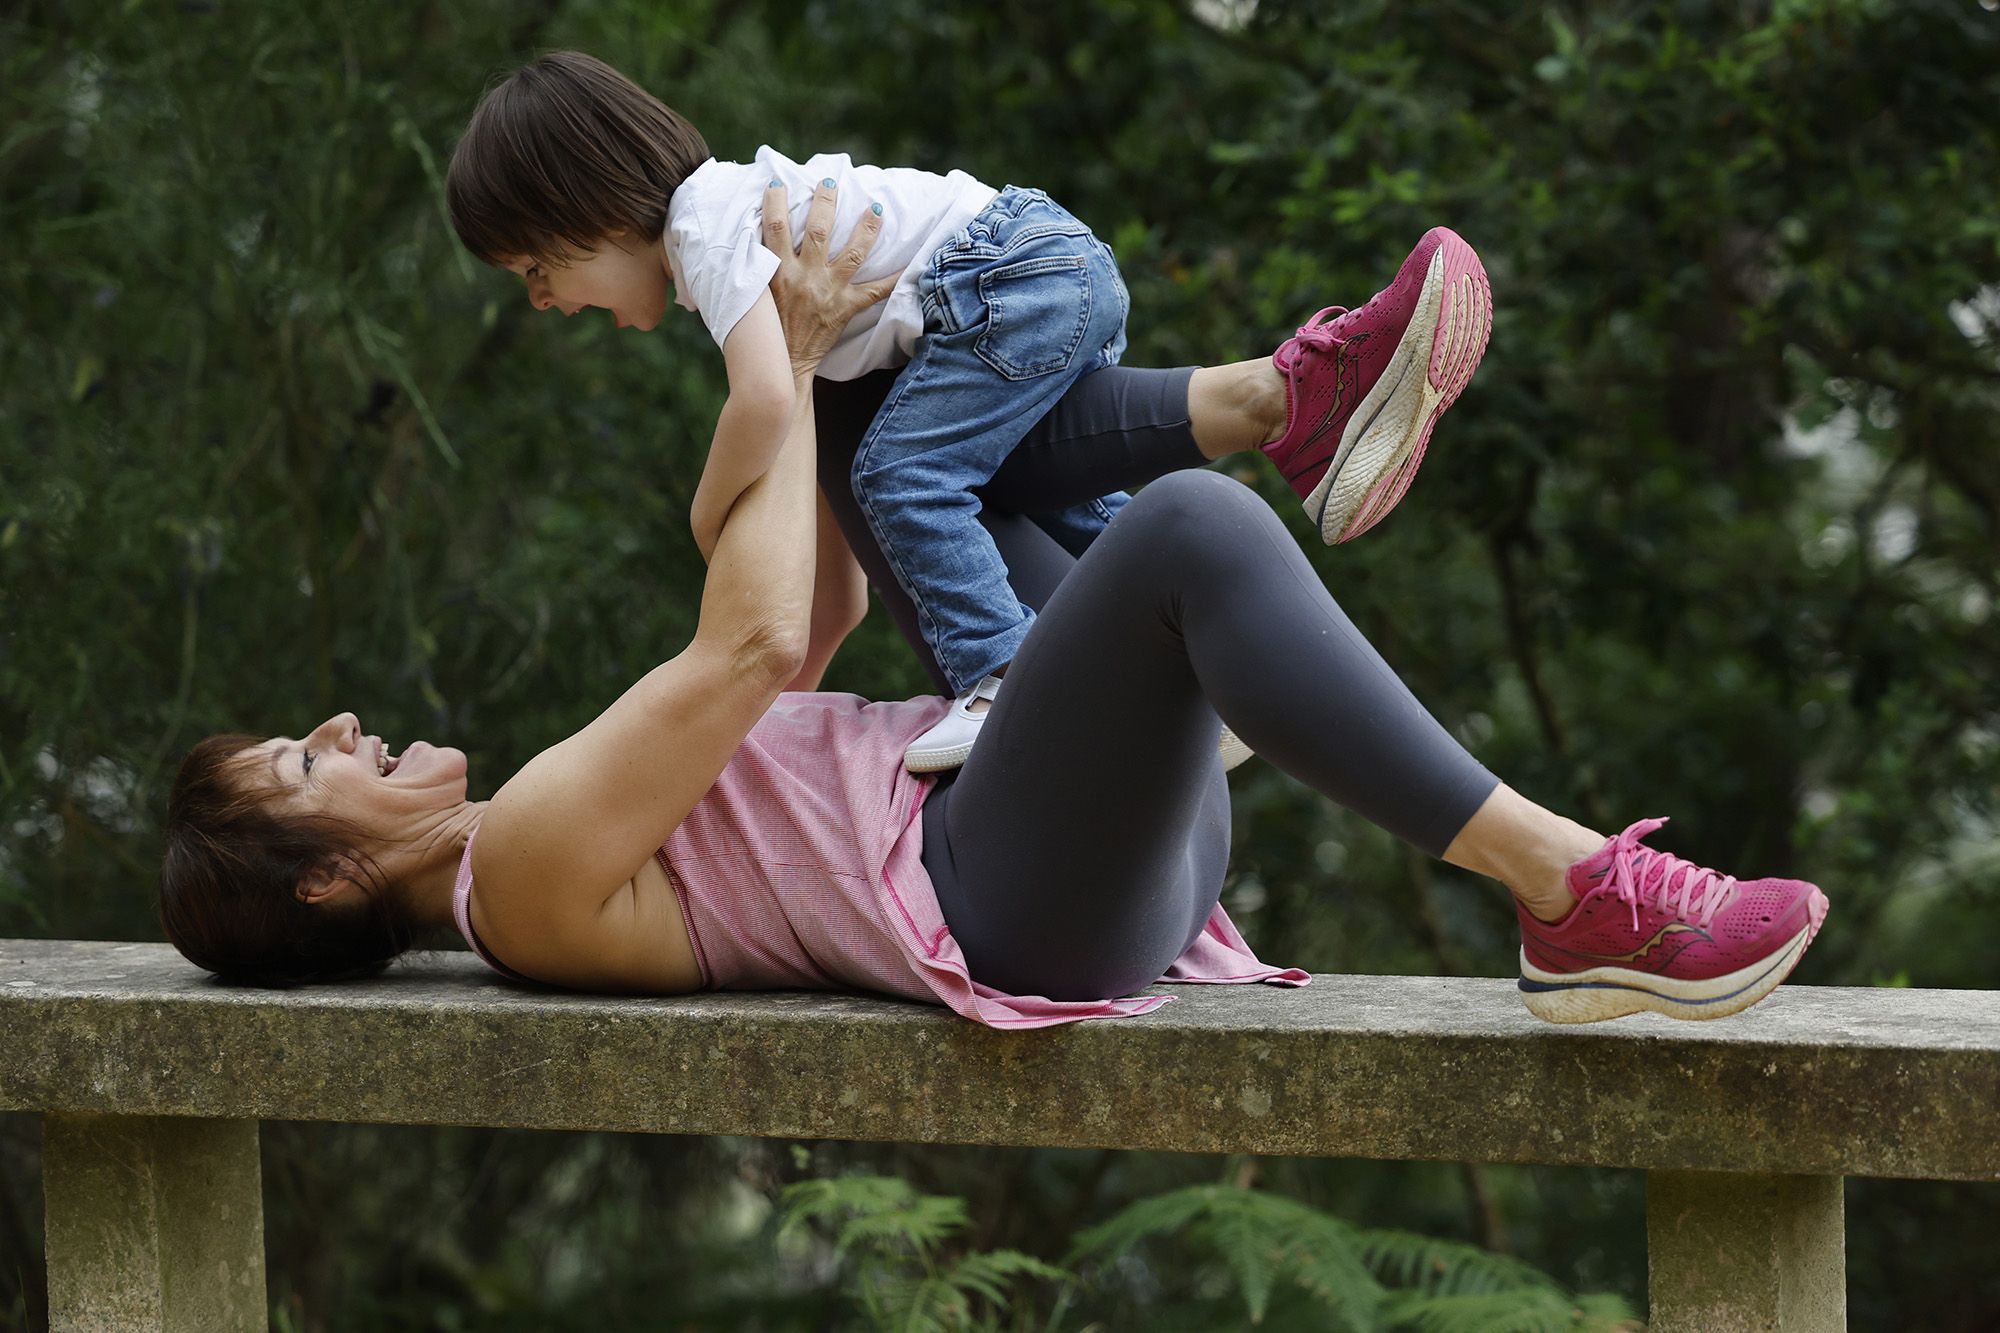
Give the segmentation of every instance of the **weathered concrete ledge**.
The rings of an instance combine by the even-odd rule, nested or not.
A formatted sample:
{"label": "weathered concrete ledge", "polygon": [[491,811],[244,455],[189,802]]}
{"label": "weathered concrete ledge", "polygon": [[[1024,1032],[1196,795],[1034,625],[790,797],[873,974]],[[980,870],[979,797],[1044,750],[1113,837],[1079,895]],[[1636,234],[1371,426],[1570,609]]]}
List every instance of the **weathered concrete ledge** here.
{"label": "weathered concrete ledge", "polygon": [[1563,1164],[1796,1175],[2000,1180],[2000,992],[1788,987],[1747,1015],[1703,1025],[1642,1016],[1585,1028],[1553,1028],[1530,1017],[1507,980],[1318,975],[1309,988],[1162,986],[1179,1001],[1145,1017],[1018,1033],[992,1032],[932,1006],[855,996],[790,992],[634,999],[535,991],[506,984],[465,954],[430,955],[374,981],[279,993],[221,988],[164,945],[0,940],[0,1108],[50,1113],[437,1124]]}

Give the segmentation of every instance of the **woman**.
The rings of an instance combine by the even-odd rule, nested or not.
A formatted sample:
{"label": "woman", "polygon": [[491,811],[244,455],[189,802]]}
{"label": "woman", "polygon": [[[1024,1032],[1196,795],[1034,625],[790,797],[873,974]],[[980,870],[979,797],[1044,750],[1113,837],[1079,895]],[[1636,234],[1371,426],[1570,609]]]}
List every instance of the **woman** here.
{"label": "woman", "polygon": [[[823,190],[797,255],[779,216],[768,240],[783,262],[774,286],[792,355],[797,407],[775,465],[735,503],[714,548],[694,639],[574,735],[541,753],[485,802],[468,801],[464,754],[416,742],[397,756],[345,712],[298,738],[213,737],[192,751],[174,788],[161,890],[163,926],[187,958],[228,978],[276,985],[364,974],[387,964],[422,927],[455,924],[482,957],[509,975],[581,990],[669,994],[707,988],[858,987],[941,1004],[988,1025],[1019,1028],[1146,1012],[1166,1000],[1130,994],[1157,981],[1307,983],[1307,973],[1261,964],[1218,906],[1230,832],[1217,714],[1272,763],[1429,853],[1499,881],[1512,893],[1523,932],[1521,992],[1533,1013],[1558,1023],[1650,1010],[1684,1018],[1716,1018],[1754,1004],[1788,975],[1823,920],[1826,898],[1793,879],[1744,882],[1641,845],[1654,820],[1608,838],[1531,804],[1485,771],[1424,711],[1335,605],[1271,512],[1242,485],[1196,464],[1265,443],[1284,417],[1283,384],[1268,359],[1197,371],[1101,371],[1085,378],[1044,421],[986,495],[988,522],[1023,600],[1041,611],[967,765],[944,780],[906,774],[902,750],[940,718],[946,699],[869,703],[847,695],[784,693],[816,682],[813,590],[859,586],[855,557],[816,539],[815,429],[824,435],[825,494],[864,564],[884,569],[847,497],[846,463],[883,387],[865,380],[811,392],[812,371],[842,324],[887,289],[849,285],[873,238],[867,218],[832,262],[822,241],[832,195]],[[1058,547],[1023,515],[1151,480],[1080,559]],[[918,649],[907,606],[886,578],[876,580]],[[1077,466],[1112,456],[1113,475]]]}

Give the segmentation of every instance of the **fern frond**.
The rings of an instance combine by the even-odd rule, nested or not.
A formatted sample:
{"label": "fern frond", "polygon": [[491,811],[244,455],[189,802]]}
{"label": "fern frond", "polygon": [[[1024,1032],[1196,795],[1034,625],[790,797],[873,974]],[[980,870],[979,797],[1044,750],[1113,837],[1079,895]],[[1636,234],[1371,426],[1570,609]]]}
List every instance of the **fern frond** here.
{"label": "fern frond", "polygon": [[854,1175],[842,1177],[803,1180],[787,1186],[780,1192],[779,1205],[783,1215],[780,1234],[796,1229],[807,1222],[852,1211],[873,1213],[889,1208],[905,1206],[916,1197],[913,1189],[898,1177]]}
{"label": "fern frond", "polygon": [[884,1284],[882,1307],[891,1315],[877,1326],[900,1333],[956,1333],[971,1326],[970,1303],[966,1296],[941,1277],[901,1276]]}
{"label": "fern frond", "polygon": [[786,1187],[779,1201],[784,1214],[779,1230],[780,1238],[812,1221],[838,1220],[834,1252],[840,1257],[859,1244],[886,1253],[904,1245],[926,1255],[932,1247],[968,1225],[970,1216],[963,1198],[919,1195],[905,1182],[894,1177],[854,1176],[802,1182]]}
{"label": "fern frond", "polygon": [[920,1194],[898,1177],[852,1176],[798,1182],[782,1191],[780,1236],[817,1222],[834,1228],[836,1256],[857,1252],[858,1263],[847,1291],[859,1301],[867,1326],[907,1333],[967,1333],[975,1327],[972,1315],[975,1300],[982,1298],[998,1311],[1006,1311],[1010,1286],[1024,1277],[1069,1281],[1072,1273],[1026,1254],[1008,1250],[963,1256],[944,1273],[934,1272],[929,1250],[970,1223],[964,1199]]}
{"label": "fern frond", "polygon": [[1285,1253],[1287,1238],[1272,1222],[1271,1214],[1254,1206],[1243,1206],[1259,1197],[1243,1190],[1241,1200],[1219,1195],[1206,1217],[1196,1221],[1194,1232],[1210,1243],[1232,1272],[1246,1304],[1251,1324],[1261,1324],[1267,1311],[1271,1290]]}
{"label": "fern frond", "polygon": [[1369,1327],[1383,1291],[1364,1261],[1356,1227],[1296,1201],[1255,1191],[1219,1186],[1196,1186],[1136,1203],[1079,1236],[1068,1257],[1099,1256],[1108,1260],[1120,1256],[1148,1237],[1172,1233],[1181,1244],[1213,1254],[1231,1271],[1243,1295],[1251,1324],[1264,1319],[1275,1283],[1290,1279],[1352,1327]]}
{"label": "fern frond", "polygon": [[1422,1333],[1537,1333],[1544,1329],[1575,1333],[1629,1333],[1643,1326],[1624,1299],[1608,1292],[1574,1296],[1544,1272],[1516,1258],[1495,1254],[1473,1245],[1396,1230],[1372,1230],[1361,1233],[1360,1244],[1369,1266],[1377,1276],[1399,1288],[1387,1298],[1382,1311],[1396,1326]]}
{"label": "fern frond", "polygon": [[840,1257],[858,1245],[884,1255],[907,1247],[927,1256],[937,1244],[969,1224],[964,1200],[944,1197],[923,1197],[905,1207],[873,1214],[857,1214],[840,1224],[835,1239],[835,1254]]}
{"label": "fern frond", "polygon": [[1577,1333],[1642,1333],[1644,1322],[1630,1304],[1622,1297],[1614,1293],[1589,1293],[1576,1296],[1576,1303],[1581,1313],[1575,1328]]}
{"label": "fern frond", "polygon": [[1280,1216],[1287,1220],[1294,1237],[1288,1256],[1292,1279],[1353,1328],[1372,1328],[1376,1324],[1384,1290],[1366,1264],[1362,1244],[1363,1233],[1352,1224],[1297,1201],[1287,1200]]}
{"label": "fern frond", "polygon": [[1134,1202],[1104,1221],[1079,1233],[1062,1262],[1071,1265],[1085,1258],[1098,1257],[1108,1260],[1120,1257],[1140,1242],[1154,1235],[1178,1233],[1193,1218],[1206,1211],[1223,1187],[1211,1185],[1189,1187]]}
{"label": "fern frond", "polygon": [[979,1295],[997,1307],[1004,1307],[1007,1288],[1013,1278],[1030,1277],[1052,1280],[1066,1280],[1073,1276],[1068,1270],[1047,1263],[1032,1256],[1014,1250],[998,1250],[966,1255],[943,1274],[944,1279],[962,1290]]}
{"label": "fern frond", "polygon": [[1558,1285],[1544,1273],[1519,1259],[1496,1254],[1474,1245],[1397,1230],[1367,1230],[1359,1234],[1361,1253],[1372,1272],[1384,1281],[1426,1296],[1477,1295],[1531,1288],[1561,1291]]}
{"label": "fern frond", "polygon": [[1391,1294],[1384,1308],[1395,1327],[1418,1333],[1584,1333],[1612,1333],[1637,1326],[1625,1304],[1615,1296],[1573,1298],[1551,1285],[1474,1294],[1431,1295],[1409,1292]]}

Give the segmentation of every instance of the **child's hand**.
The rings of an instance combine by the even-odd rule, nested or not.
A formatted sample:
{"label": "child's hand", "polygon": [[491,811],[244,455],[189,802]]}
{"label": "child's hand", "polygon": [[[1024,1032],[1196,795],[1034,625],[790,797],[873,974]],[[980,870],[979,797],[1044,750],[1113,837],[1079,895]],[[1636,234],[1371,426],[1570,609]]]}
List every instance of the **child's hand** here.
{"label": "child's hand", "polygon": [[784,188],[774,183],[766,192],[763,207],[765,245],[779,256],[780,266],[771,283],[795,374],[812,374],[852,316],[889,296],[901,273],[862,283],[852,281],[879,236],[882,221],[879,204],[863,214],[840,250],[830,261],[827,257],[837,192],[829,183],[816,186],[798,253],[793,252],[789,222],[789,201]]}

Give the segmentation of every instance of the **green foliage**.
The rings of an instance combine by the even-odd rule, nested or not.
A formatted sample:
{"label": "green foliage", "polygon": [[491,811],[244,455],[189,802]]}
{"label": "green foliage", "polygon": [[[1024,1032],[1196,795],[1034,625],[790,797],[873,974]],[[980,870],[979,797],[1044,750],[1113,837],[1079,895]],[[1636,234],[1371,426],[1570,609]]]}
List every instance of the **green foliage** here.
{"label": "green foliage", "polygon": [[1409,1297],[1390,1304],[1393,1326],[1415,1333],[1616,1333],[1640,1328],[1624,1301],[1613,1295],[1597,1294],[1571,1298],[1554,1288],[1534,1286],[1476,1295]]}
{"label": "green foliage", "polygon": [[[821,1221],[834,1224],[834,1255],[857,1257],[854,1274],[846,1289],[860,1306],[867,1327],[920,1333],[999,1328],[999,1317],[1008,1310],[1010,1286],[1024,1279],[1066,1280],[1071,1276],[1063,1269],[1014,1250],[964,1254],[942,1267],[934,1251],[969,1224],[965,1200],[917,1194],[906,1182],[892,1177],[858,1176],[801,1181],[784,1189],[779,1239]],[[983,1303],[988,1314],[980,1319],[978,1307]]]}
{"label": "green foliage", "polygon": [[1358,1228],[1294,1201],[1227,1186],[1204,1185],[1141,1201],[1080,1235],[1067,1261],[1117,1258],[1153,1236],[1169,1236],[1192,1251],[1219,1259],[1234,1279],[1251,1323],[1262,1324],[1269,1309],[1272,1290],[1280,1280],[1298,1286],[1320,1300],[1339,1329],[1373,1328],[1385,1293],[1366,1266]]}
{"label": "green foliage", "polygon": [[1609,1293],[1574,1298],[1533,1266],[1471,1246],[1393,1230],[1365,1230],[1292,1199],[1227,1185],[1199,1185],[1137,1202],[1078,1236],[1065,1262],[1111,1262],[1148,1242],[1170,1244],[1178,1252],[1219,1263],[1232,1279],[1231,1293],[1202,1291],[1200,1304],[1179,1306],[1185,1327],[1220,1327],[1226,1318],[1222,1303],[1237,1296],[1250,1325],[1265,1326],[1277,1289],[1287,1285],[1311,1297],[1316,1311],[1270,1322],[1274,1327],[1352,1330],[1357,1333],[1407,1329],[1419,1333],[1572,1330],[1606,1333],[1638,1326],[1624,1301]]}
{"label": "green foliage", "polygon": [[[1319,306],[1363,301],[1427,225],[1450,223],[1483,253],[1497,292],[1493,346],[1394,522],[1349,547],[1323,549],[1260,460],[1231,465],[1289,516],[1327,586],[1444,723],[1517,790],[1600,826],[1671,812],[1668,846],[1734,872],[1804,874],[1829,888],[1835,912],[1800,972],[1806,983],[1986,986],[1999,968],[2000,751],[2000,209],[2000,15],[1961,0],[1535,6],[1142,0],[1070,6],[467,0],[291,6],[32,1],[0,8],[0,934],[157,939],[150,901],[166,782],[191,741],[224,728],[294,733],[343,707],[398,742],[421,734],[466,748],[482,795],[687,640],[702,571],[684,522],[722,381],[694,320],[615,338],[607,320],[532,318],[516,283],[467,263],[441,219],[438,168],[486,80],[543,47],[575,44],[609,55],[741,159],[762,142],[1042,185],[1115,242],[1134,299],[1129,364],[1184,364],[1260,354]],[[273,1198],[273,1293],[308,1310],[299,1328],[471,1325],[654,1327],[657,1309],[699,1310],[712,1326],[809,1314],[747,1313],[738,1267],[659,1255],[643,1222],[675,1208],[666,1143],[631,1150],[641,1169],[593,1175],[593,1205],[546,1200],[579,1148],[498,1152],[475,1135],[439,1137],[425,1162],[480,1189],[484,1214],[417,1231],[435,1201],[414,1168]],[[1257,764],[1233,778],[1238,832],[1225,902],[1263,953],[1318,970],[1505,974],[1515,943],[1507,904]],[[1506,1229],[1519,1252],[1572,1287],[1644,1288],[1636,1186],[1598,1174],[1490,1171],[1494,1223],[1451,1168],[1312,1164],[1291,1193],[1442,1235]],[[1997,1308],[1977,1225],[1921,1227],[1887,1203],[1850,1214],[1855,1324],[1985,1327]],[[933,1150],[896,1161],[947,1174],[1003,1249],[1073,1230],[1068,1159],[1025,1155],[1001,1192],[976,1161]],[[829,685],[887,698],[923,688],[909,655],[878,619],[835,662]],[[31,1230],[26,1167],[0,1176],[0,1310],[32,1306]],[[1971,1186],[1868,1185],[1931,1218],[1979,1217]],[[1110,1171],[1102,1188],[1125,1200],[1187,1184],[1186,1166],[1163,1158]],[[618,1218],[575,1285],[557,1229]],[[1320,1303],[1273,1275],[1268,1320]],[[33,1130],[10,1123],[0,1147],[31,1166]],[[373,1130],[327,1131],[329,1143],[376,1144]]]}
{"label": "green foliage", "polygon": [[[1200,1185],[1137,1201],[1075,1237],[1064,1264],[1081,1266],[1083,1290],[1071,1288],[1078,1274],[1013,1251],[967,1254],[942,1267],[936,1251],[968,1223],[964,1200],[920,1194],[899,1178],[862,1175],[805,1180],[784,1189],[779,1238],[819,1225],[832,1227],[833,1253],[855,1261],[843,1285],[870,1329],[938,1330],[995,1329],[1012,1313],[1015,1327],[1055,1329],[1073,1301],[1078,1318],[1117,1317],[1103,1298],[1116,1292],[1121,1259],[1164,1245],[1195,1264],[1168,1263],[1154,1271],[1198,1275],[1189,1294],[1168,1290],[1142,1318],[1149,1329],[1231,1327],[1242,1317],[1252,1326],[1375,1333],[1614,1333],[1639,1327],[1629,1308],[1615,1295],[1572,1296],[1530,1265],[1469,1246],[1396,1231],[1366,1231],[1289,1198],[1232,1186]],[[1031,1324],[1029,1310],[1011,1303],[1005,1284],[1023,1277],[1063,1283],[1047,1324]],[[1207,1281],[1206,1266],[1218,1266],[1226,1281]],[[974,1312],[974,1295],[987,1303],[983,1319]],[[1280,1293],[1310,1301],[1273,1300]]]}
{"label": "green foliage", "polygon": [[1614,1293],[1571,1294],[1527,1263],[1465,1244],[1391,1229],[1366,1232],[1364,1247],[1370,1269],[1395,1288],[1384,1301],[1384,1315],[1391,1326],[1421,1333],[1613,1333],[1640,1327],[1629,1305]]}

